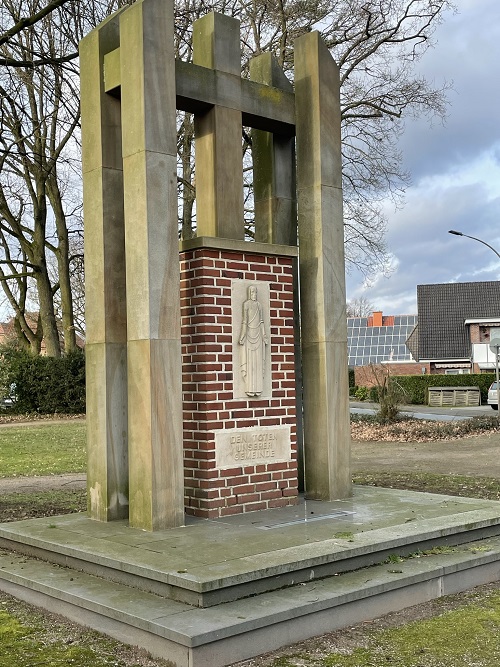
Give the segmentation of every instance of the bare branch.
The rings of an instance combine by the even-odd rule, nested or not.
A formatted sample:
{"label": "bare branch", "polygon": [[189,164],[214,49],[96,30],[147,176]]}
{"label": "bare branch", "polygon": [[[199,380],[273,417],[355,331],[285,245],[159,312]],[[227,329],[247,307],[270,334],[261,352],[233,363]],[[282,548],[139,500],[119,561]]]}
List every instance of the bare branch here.
{"label": "bare branch", "polygon": [[0,37],[0,46],[8,42],[13,37],[28,27],[33,26],[54,10],[64,5],[69,0],[51,0],[44,8],[35,14],[21,19],[13,26],[2,35]]}

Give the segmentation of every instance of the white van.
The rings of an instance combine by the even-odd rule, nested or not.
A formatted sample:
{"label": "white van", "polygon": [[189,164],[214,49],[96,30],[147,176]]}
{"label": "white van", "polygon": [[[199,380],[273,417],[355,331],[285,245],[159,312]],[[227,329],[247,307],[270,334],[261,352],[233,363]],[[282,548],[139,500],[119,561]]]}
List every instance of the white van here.
{"label": "white van", "polygon": [[498,408],[498,400],[497,385],[497,381],[493,382],[489,388],[488,392],[488,396],[487,403],[493,408],[491,409],[497,410]]}

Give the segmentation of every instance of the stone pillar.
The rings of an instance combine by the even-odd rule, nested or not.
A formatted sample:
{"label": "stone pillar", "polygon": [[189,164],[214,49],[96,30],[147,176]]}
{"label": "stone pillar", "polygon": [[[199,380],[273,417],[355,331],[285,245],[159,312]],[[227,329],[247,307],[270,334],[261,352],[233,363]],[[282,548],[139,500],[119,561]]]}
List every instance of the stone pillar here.
{"label": "stone pillar", "polygon": [[[295,170],[295,142],[294,137],[280,135],[260,130],[252,129],[253,174],[254,178],[255,241],[293,246],[297,244],[296,195]],[[293,88],[272,53],[264,53],[250,60],[250,79],[289,92],[293,92]]]}
{"label": "stone pillar", "polygon": [[[266,243],[296,246],[297,242],[296,170],[295,149],[295,137],[252,129],[252,142],[255,223],[255,240]],[[293,92],[293,87],[272,53],[264,53],[250,59],[250,79],[286,91]],[[297,333],[295,337],[295,370],[297,381],[297,427],[299,490],[304,491],[303,437],[302,422],[302,377],[300,337]],[[298,264],[295,260],[293,268],[295,291],[294,318],[296,331],[300,331],[300,324],[298,290]]]}
{"label": "stone pillar", "polygon": [[[238,239],[244,239],[243,204],[242,125],[242,111],[221,106],[214,106],[204,114],[195,116],[196,190],[197,236],[216,237]],[[221,14],[211,13],[199,19],[193,24],[193,60],[194,64],[240,76],[241,68],[239,21]]]}
{"label": "stone pillar", "polygon": [[165,529],[183,524],[183,483],[181,359],[178,234],[177,228],[175,70],[173,28],[173,4],[158,0],[140,1],[122,13],[120,24],[121,82],[127,289],[129,442],[130,525],[147,530]]}
{"label": "stone pillar", "polygon": [[104,93],[103,66],[104,55],[119,46],[118,13],[82,40],[80,49],[81,77],[85,236],[86,295],[87,436],[88,463],[87,474],[89,515],[93,518],[104,521],[125,518],[128,514],[127,399],[125,252],[123,206],[123,184],[121,140],[120,101]]}
{"label": "stone pillar", "polygon": [[350,436],[348,388],[347,341],[342,193],[339,81],[338,67],[316,31],[295,40],[295,70],[298,206],[304,402],[304,448],[307,497],[317,499],[331,500],[350,496],[351,486],[349,458],[350,452]]}

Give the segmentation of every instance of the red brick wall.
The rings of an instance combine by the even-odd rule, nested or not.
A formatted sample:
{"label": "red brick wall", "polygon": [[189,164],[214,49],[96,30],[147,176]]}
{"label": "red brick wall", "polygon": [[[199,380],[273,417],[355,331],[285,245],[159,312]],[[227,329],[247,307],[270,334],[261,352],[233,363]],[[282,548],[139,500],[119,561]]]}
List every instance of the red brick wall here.
{"label": "red brick wall", "polygon": [[[389,369],[390,374],[394,376],[399,375],[422,375],[422,367],[426,367],[426,374],[430,373],[430,363],[402,363],[381,364],[383,367]],[[357,386],[370,387],[376,386],[376,383],[371,366],[360,366],[354,368],[355,376],[355,383]]]}
{"label": "red brick wall", "polygon": [[[293,308],[293,258],[280,256],[266,256],[245,252],[199,248],[181,252],[181,293],[184,435],[185,503],[188,514],[209,518],[293,504],[297,501],[297,462]],[[231,283],[235,279],[270,282],[270,346],[272,377],[272,398],[253,400],[233,399]],[[237,466],[229,469],[216,469],[214,430],[274,426],[291,425],[292,461]]]}
{"label": "red brick wall", "polygon": [[471,344],[483,342],[481,340],[480,333],[480,329],[478,324],[471,324],[469,327],[470,339]]}

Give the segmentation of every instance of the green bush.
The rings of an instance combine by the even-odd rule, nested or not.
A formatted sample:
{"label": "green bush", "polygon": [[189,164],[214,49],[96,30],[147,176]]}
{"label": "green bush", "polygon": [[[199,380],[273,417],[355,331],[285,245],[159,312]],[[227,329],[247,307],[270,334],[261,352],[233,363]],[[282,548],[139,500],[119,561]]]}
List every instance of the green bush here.
{"label": "green bush", "polygon": [[407,395],[409,403],[418,404],[427,404],[428,400],[428,388],[438,386],[479,386],[481,393],[481,401],[486,404],[488,389],[494,379],[494,374],[485,373],[481,374],[445,375],[444,374],[434,375],[393,376],[391,380],[395,381],[403,388]]}
{"label": "green bush", "polygon": [[85,412],[85,354],[80,351],[58,358],[34,356],[23,350],[10,346],[5,346],[0,349],[0,397],[12,397],[14,404],[9,410],[18,414],[31,413],[49,414],[60,413],[77,414]]}
{"label": "green bush", "polygon": [[348,376],[349,388],[354,388],[355,386],[355,373],[354,368],[349,368],[348,371]]}
{"label": "green bush", "polygon": [[369,392],[367,388],[362,386],[358,386],[356,390],[354,395],[356,399],[360,401],[364,401],[367,400]]}

